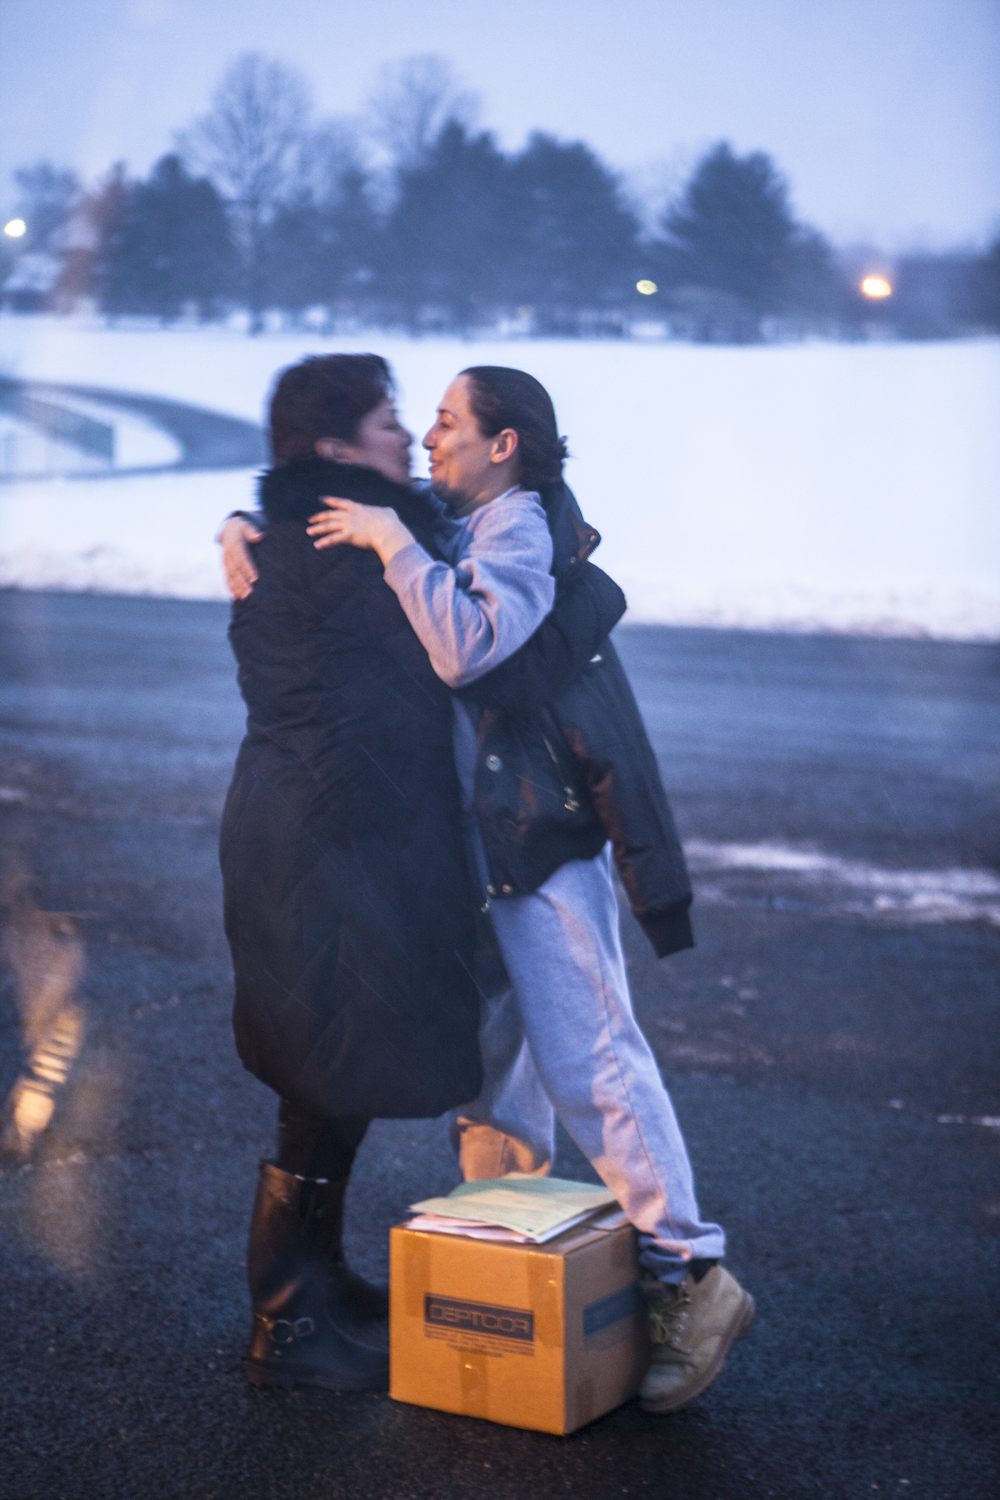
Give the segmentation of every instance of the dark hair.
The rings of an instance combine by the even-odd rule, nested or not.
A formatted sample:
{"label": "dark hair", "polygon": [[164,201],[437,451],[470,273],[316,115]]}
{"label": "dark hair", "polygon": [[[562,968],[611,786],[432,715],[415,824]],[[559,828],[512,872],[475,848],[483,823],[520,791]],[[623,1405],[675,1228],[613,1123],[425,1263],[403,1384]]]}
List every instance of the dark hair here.
{"label": "dark hair", "polygon": [[352,443],[361,420],[386,397],[392,394],[393,382],[389,366],[381,356],[365,353],[310,356],[283,371],[277,381],[270,403],[270,440],[274,465],[281,465],[299,457],[315,457],[315,443],[319,438],[332,437]]}
{"label": "dark hair", "polygon": [[525,489],[538,490],[560,483],[567,450],[565,439],[559,437],[553,404],[545,388],[530,374],[513,368],[480,365],[461,371],[471,384],[471,405],[483,437],[491,437],[508,427],[517,433],[520,458],[519,482]]}

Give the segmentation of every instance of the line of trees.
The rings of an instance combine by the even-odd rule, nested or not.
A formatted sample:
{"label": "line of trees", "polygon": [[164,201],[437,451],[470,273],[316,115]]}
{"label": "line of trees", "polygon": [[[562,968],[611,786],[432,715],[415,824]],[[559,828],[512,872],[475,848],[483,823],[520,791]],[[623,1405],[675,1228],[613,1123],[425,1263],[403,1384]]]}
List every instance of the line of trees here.
{"label": "line of trees", "polygon": [[339,120],[315,124],[306,84],[292,69],[256,54],[246,54],[227,70],[206,112],[142,180],[116,167],[98,189],[85,194],[72,176],[43,163],[15,174],[27,231],[19,260],[4,284],[8,306],[64,305],[90,295],[107,314],[210,318],[243,306],[258,330],[270,310],[335,324],[350,320],[429,331],[503,325],[537,333],[623,332],[641,321],[698,340],[749,341],[792,331],[860,332],[875,321],[904,335],[923,337],[1000,327],[1000,242],[986,254],[913,255],[894,266],[895,294],[875,311],[858,289],[858,268],[792,213],[787,185],[772,159],[761,151],[739,156],[726,142],[709,149],[652,229],[645,228],[621,181],[587,145],[536,132],[519,152],[503,152],[490,132],[475,128],[475,106],[442,58],[415,58],[383,71],[364,126]]}

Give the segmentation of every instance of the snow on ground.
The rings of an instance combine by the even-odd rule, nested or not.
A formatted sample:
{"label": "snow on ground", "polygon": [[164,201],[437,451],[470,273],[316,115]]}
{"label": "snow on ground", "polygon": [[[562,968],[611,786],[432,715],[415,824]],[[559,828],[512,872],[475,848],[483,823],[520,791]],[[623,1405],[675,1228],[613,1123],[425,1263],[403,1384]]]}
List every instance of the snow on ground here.
{"label": "snow on ground", "polygon": [[[715,904],[741,904],[747,893],[740,875],[767,877],[766,899],[779,910],[792,903],[861,916],[924,925],[981,922],[1000,928],[1000,879],[991,871],[971,868],[917,869],[889,869],[812,850],[796,849],[780,843],[726,844],[695,838],[685,841],[685,853],[696,877],[698,900]],[[782,896],[773,889],[775,878],[790,894]],[[753,893],[761,900],[759,888]]]}
{"label": "snow on ground", "polygon": [[[374,332],[330,340],[299,333],[250,338],[227,329],[109,328],[70,320],[0,317],[0,370],[10,375],[91,384],[172,397],[260,421],[274,372],[306,353],[374,348],[388,356],[399,378],[403,417],[419,437],[429,423],[439,394],[457,369],[480,362],[527,367],[550,389],[573,455],[566,472],[587,516],[605,536],[597,560],[626,587],[632,620],[990,638],[1000,637],[1000,340],[928,344],[821,344],[735,348],[599,341],[410,340]],[[28,586],[77,587],[222,598],[212,536],[223,513],[251,497],[251,474],[234,472],[6,484],[0,488],[0,582]]]}
{"label": "snow on ground", "polygon": [[232,510],[246,507],[252,498],[253,470],[137,475],[126,478],[72,479],[11,483],[0,486],[0,586],[90,590],[206,599],[227,597],[213,540],[222,518]]}

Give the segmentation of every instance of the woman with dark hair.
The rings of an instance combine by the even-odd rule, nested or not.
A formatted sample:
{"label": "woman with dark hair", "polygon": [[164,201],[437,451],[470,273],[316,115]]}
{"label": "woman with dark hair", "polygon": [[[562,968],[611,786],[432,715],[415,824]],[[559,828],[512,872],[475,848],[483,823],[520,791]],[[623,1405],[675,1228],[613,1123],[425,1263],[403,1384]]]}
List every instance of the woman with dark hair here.
{"label": "woman with dark hair", "polygon": [[478,366],[465,369],[460,377],[466,383],[472,412],[482,436],[494,437],[506,428],[516,431],[518,440],[518,480],[523,487],[538,491],[541,495],[562,485],[563,465],[568,455],[566,441],[559,435],[554,408],[549,394],[537,379],[526,372],[508,367]]}
{"label": "woman with dark hair", "polygon": [[[436,1116],[479,1091],[482,1075],[478,1043],[479,997],[472,977],[474,902],[466,868],[459,789],[452,752],[452,694],[434,671],[372,551],[346,546],[317,551],[305,529],[325,493],[363,500],[366,513],[391,515],[434,556],[455,522],[408,482],[410,438],[395,414],[389,366],[375,354],[309,358],[281,374],[269,410],[273,465],[259,481],[264,527],[231,523],[254,536],[253,584],[234,605],[230,636],[249,713],[221,825],[225,921],[235,972],[234,1028],[242,1062],[279,1095],[277,1156],[261,1164],[251,1226],[247,1268],[255,1317],[247,1370],[253,1381],[358,1388],[384,1386],[388,1361],[371,1322],[386,1313],[386,1294],[348,1271],[341,1252],[343,1202],[353,1158],[371,1118]],[[502,559],[490,576],[496,593],[513,577],[540,630],[534,640],[501,629],[484,655],[487,669],[503,659],[496,690],[540,703],[577,673],[624,608],[619,590],[594,568],[581,575],[550,616],[554,588],[546,570],[533,579]]]}
{"label": "woman with dark hair", "polygon": [[[466,525],[450,566],[431,556],[396,514],[333,498],[309,526],[318,547],[344,543],[373,549],[440,678],[457,691],[455,749],[479,886],[512,987],[485,1004],[482,1027],[485,1080],[478,1097],[454,1113],[453,1133],[465,1178],[493,1177],[511,1170],[546,1173],[552,1163],[556,1114],[638,1228],[654,1354],[640,1394],[648,1411],[674,1411],[702,1393],[718,1376],[732,1343],[751,1325],[754,1301],[719,1263],[726,1243],[720,1227],[700,1219],[686,1147],[651,1051],[634,1018],[620,938],[610,850],[634,909],[659,957],[691,945],[689,880],[656,763],[625,675],[610,642],[603,643],[581,675],[543,707],[476,691],[502,621],[508,648],[534,631],[541,575],[566,578],[598,543],[560,477],[565,451],[548,393],[525,371],[473,366],[451,382],[423,444],[430,451],[432,486]],[[485,597],[477,567],[516,559],[502,598]]]}

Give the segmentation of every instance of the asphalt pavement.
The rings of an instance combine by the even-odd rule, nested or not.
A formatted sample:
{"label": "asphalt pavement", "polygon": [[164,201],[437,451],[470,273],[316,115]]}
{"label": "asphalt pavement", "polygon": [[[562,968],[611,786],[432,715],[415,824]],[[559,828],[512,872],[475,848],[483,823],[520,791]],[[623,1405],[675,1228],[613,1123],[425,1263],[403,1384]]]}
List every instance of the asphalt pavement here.
{"label": "asphalt pavement", "polygon": [[[20,1101],[22,1160],[7,1157],[0,1180],[3,1347],[0,1494],[8,1500],[531,1500],[656,1495],[678,1500],[911,1497],[986,1500],[1000,1493],[997,1308],[1000,1217],[1000,1084],[996,1075],[1000,882],[997,878],[997,650],[991,646],[637,627],[617,631],[697,873],[697,949],[658,964],[629,916],[623,924],[637,1002],[689,1138],[704,1214],[727,1225],[731,1268],[757,1298],[758,1320],[710,1394],[674,1417],[648,1417],[634,1403],[563,1439],[400,1405],[383,1396],[260,1392],[244,1382],[246,1230],[258,1156],[270,1146],[275,1101],[235,1059],[216,852],[218,819],[242,722],[221,605],[12,591],[0,593],[0,826],[5,878],[4,975],[0,992],[0,1094]],[[386,1272],[388,1228],[414,1199],[450,1189],[456,1178],[441,1122],[377,1122],[363,1146],[349,1200],[348,1250],[363,1272]],[[564,1139],[560,1173],[587,1179],[590,1168]]]}

